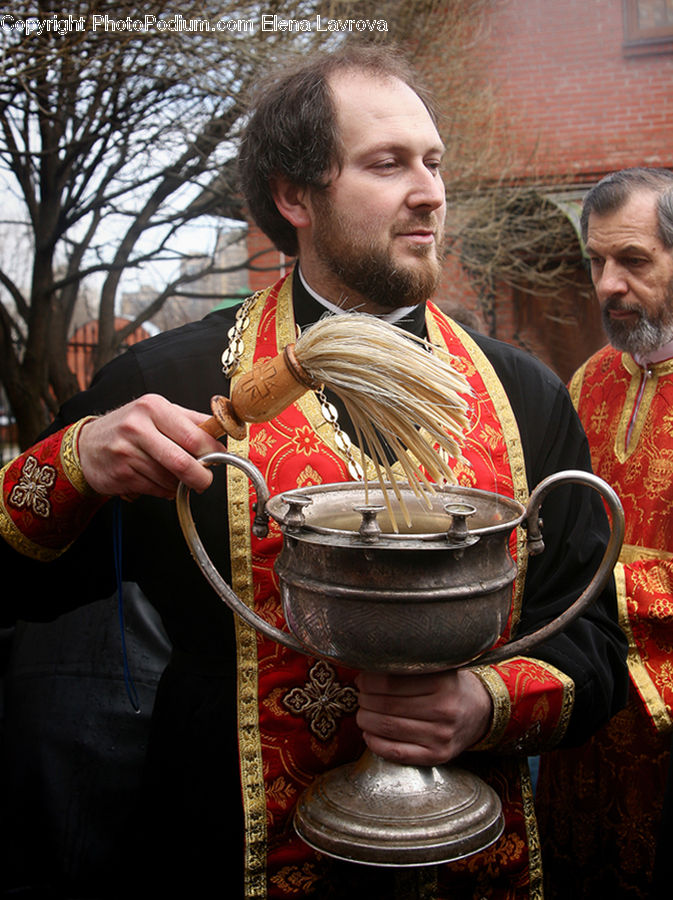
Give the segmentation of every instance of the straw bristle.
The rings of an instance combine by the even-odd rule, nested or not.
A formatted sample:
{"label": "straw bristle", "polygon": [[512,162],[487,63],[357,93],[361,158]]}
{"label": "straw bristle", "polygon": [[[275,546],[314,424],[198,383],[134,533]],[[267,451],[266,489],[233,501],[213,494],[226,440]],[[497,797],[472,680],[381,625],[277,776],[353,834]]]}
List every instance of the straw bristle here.
{"label": "straw bristle", "polygon": [[[461,444],[469,406],[465,398],[471,391],[468,383],[452,366],[441,350],[391,324],[366,314],[351,313],[325,317],[306,330],[297,341],[295,348],[296,359],[314,381],[322,383],[341,397],[355,428],[361,453],[366,452],[373,460],[378,479],[387,501],[385,483],[386,479],[400,500],[399,487],[380,440],[380,434],[392,450],[409,484],[417,494],[434,490],[430,479],[439,482],[456,480],[445,456],[462,459]],[[435,445],[443,449],[445,454],[438,452]]]}

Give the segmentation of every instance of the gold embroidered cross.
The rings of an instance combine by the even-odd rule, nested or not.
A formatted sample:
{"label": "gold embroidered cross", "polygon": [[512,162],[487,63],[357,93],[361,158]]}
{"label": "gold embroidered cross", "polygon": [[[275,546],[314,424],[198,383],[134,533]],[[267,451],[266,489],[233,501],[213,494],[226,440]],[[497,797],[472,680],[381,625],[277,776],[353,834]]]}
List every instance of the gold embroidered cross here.
{"label": "gold embroidered cross", "polygon": [[31,508],[35,515],[44,518],[48,518],[51,512],[51,507],[48,499],[50,490],[55,483],[57,474],[55,469],[49,465],[40,466],[37,459],[32,456],[28,456],[24,465],[19,479],[10,493],[9,501],[16,509]]}
{"label": "gold embroidered cross", "polygon": [[336,671],[326,662],[320,659],[309,670],[307,683],[302,687],[294,687],[283,699],[283,704],[292,714],[305,716],[312,733],[322,741],[328,741],[337,730],[338,720],[344,715],[352,714],[357,709],[357,694],[353,687],[341,685],[336,679]]}

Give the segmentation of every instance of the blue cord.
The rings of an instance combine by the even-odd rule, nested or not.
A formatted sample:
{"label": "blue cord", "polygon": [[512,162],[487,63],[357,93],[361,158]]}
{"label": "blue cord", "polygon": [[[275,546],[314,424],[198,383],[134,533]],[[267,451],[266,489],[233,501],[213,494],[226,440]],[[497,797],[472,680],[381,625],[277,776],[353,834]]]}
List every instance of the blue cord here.
{"label": "blue cord", "polygon": [[125,631],[122,567],[122,515],[120,498],[115,498],[113,514],[113,541],[118,603],[118,614],[122,649],[124,681],[128,698],[135,712],[139,714],[141,710],[136,688],[129,670]]}

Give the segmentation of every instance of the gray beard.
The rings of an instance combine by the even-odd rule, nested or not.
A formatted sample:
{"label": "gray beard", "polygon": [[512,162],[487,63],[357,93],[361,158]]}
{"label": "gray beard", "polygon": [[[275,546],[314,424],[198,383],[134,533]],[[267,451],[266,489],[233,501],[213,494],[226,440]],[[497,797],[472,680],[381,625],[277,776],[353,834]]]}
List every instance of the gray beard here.
{"label": "gray beard", "polygon": [[609,341],[616,349],[629,353],[633,356],[643,356],[656,350],[665,344],[673,338],[673,328],[664,329],[660,326],[642,318],[634,328],[610,321],[606,321],[604,317],[604,325]]}
{"label": "gray beard", "polygon": [[610,342],[617,350],[629,353],[633,356],[644,356],[656,350],[673,339],[673,283],[668,286],[664,306],[656,319],[648,316],[638,309],[639,317],[636,325],[632,326],[612,320],[608,314],[611,305],[609,301],[603,309],[602,314],[603,325]]}

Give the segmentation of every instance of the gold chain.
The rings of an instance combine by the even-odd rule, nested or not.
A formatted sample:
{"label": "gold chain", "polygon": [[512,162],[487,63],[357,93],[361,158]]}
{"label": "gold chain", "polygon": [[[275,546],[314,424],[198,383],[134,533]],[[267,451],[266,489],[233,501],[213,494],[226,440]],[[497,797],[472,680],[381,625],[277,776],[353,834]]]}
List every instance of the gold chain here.
{"label": "gold chain", "polygon": [[242,337],[249,325],[250,321],[249,315],[255,303],[263,292],[259,291],[246,299],[236,313],[234,326],[228,332],[229,343],[221,357],[223,372],[230,379],[238,368],[245,347]]}
{"label": "gold chain", "polygon": [[334,405],[330,403],[322,387],[314,391],[320,403],[321,412],[326,422],[333,426],[335,437],[335,442],[338,448],[346,457],[348,465],[348,471],[353,480],[364,480],[364,473],[362,467],[353,454],[352,443],[348,434],[341,429],[338,419],[338,412]]}

